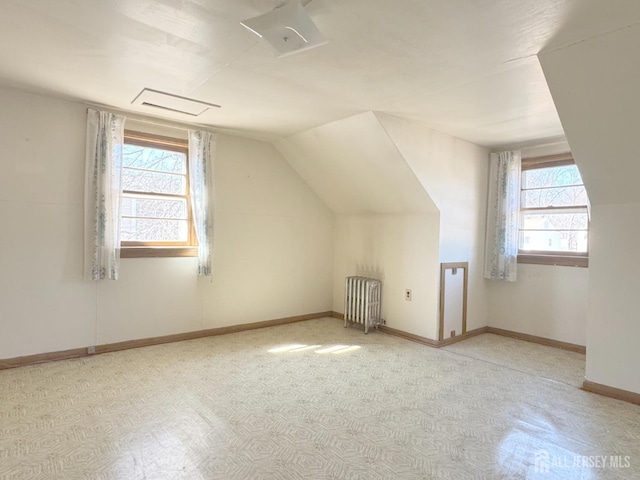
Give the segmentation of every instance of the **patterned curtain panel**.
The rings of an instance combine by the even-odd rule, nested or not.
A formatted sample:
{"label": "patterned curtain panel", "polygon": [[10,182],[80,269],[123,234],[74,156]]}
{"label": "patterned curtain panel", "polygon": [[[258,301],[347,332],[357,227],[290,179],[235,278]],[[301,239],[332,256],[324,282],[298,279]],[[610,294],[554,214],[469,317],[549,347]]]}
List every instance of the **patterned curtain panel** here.
{"label": "patterned curtain panel", "polygon": [[196,235],[198,242],[198,276],[212,276],[212,271],[213,213],[214,206],[213,202],[214,196],[213,171],[216,135],[208,132],[189,130],[189,176],[192,211]]}
{"label": "patterned curtain panel", "polygon": [[99,280],[106,279],[117,280],[118,276],[120,251],[119,218],[121,191],[121,178],[124,126],[125,118],[106,112],[89,109],[87,123],[86,161],[85,170],[85,256],[84,275],[86,280]]}
{"label": "patterned curtain panel", "polygon": [[518,231],[518,224],[520,200],[521,151],[508,151],[497,154],[491,153],[490,166],[485,256],[484,277],[488,279],[510,281],[515,281],[517,277]]}

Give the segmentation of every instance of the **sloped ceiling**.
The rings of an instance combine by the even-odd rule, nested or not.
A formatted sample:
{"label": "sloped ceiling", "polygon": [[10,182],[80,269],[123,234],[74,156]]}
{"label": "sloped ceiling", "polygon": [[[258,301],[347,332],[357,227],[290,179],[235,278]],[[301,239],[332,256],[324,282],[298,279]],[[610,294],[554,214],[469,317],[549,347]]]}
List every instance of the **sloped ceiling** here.
{"label": "sloped ceiling", "polygon": [[[604,0],[366,0],[304,0],[308,13],[330,42],[325,46],[286,58],[275,59],[259,39],[241,26],[239,21],[272,11],[282,0],[3,0],[0,18],[0,84],[63,97],[232,130],[269,139],[281,138],[366,111],[379,111],[415,121],[445,133],[483,145],[494,146],[562,135],[563,131],[536,55],[579,12],[578,5],[593,4],[603,18],[616,8]],[[196,118],[130,105],[134,97],[145,87],[223,105]],[[583,31],[574,29],[569,36],[579,40]]]}
{"label": "sloped ceiling", "polygon": [[[640,2],[615,2],[616,8],[611,10],[611,14],[602,18],[594,17],[593,12],[586,15],[592,34],[587,40],[565,44],[567,34],[560,32],[558,45],[540,54],[540,60],[564,126],[566,135],[587,187],[592,204],[616,204],[640,202],[640,190],[637,185],[640,174],[640,145],[638,138],[640,123],[640,63],[638,59],[638,49],[640,45]],[[569,31],[579,27],[569,25]]]}
{"label": "sloped ceiling", "polygon": [[276,147],[299,174],[329,207],[334,212],[340,214],[390,214],[438,212],[437,208],[380,123],[374,113],[366,112],[303,132],[276,143]]}

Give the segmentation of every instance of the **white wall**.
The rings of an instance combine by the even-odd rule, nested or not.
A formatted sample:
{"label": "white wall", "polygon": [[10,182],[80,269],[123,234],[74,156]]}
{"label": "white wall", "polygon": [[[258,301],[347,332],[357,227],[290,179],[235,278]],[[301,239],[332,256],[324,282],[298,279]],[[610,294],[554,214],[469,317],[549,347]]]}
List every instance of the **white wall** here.
{"label": "white wall", "polygon": [[540,265],[518,264],[518,278],[516,282],[491,281],[489,291],[489,326],[580,345],[586,345],[586,323],[589,275],[589,269],[572,267]]}
{"label": "white wall", "polygon": [[[589,275],[589,268],[542,265],[518,264],[518,277],[517,282],[488,281],[489,307],[489,326],[584,346],[586,342],[586,327]],[[563,153],[571,150],[568,143],[563,140],[547,144],[521,147],[522,157],[527,158]],[[511,150],[511,145],[495,151]]]}
{"label": "white wall", "polygon": [[122,259],[120,281],[85,282],[82,278],[83,248],[83,193],[86,108],[80,104],[0,88],[0,172],[0,319],[0,359],[208,328],[332,310],[333,215],[270,144],[228,135],[219,135],[216,169],[216,235],[213,282],[196,276],[194,258]]}
{"label": "white wall", "polygon": [[592,228],[590,232],[590,240],[596,253],[590,258],[591,272],[589,295],[589,310],[587,330],[587,363],[586,378],[590,381],[640,393],[640,350],[638,344],[640,337],[640,302],[639,285],[640,259],[637,254],[640,234],[640,203],[621,205],[595,205],[592,210]]}
{"label": "white wall", "polygon": [[[438,209],[372,111],[360,114],[306,131],[278,142],[277,147],[297,171],[336,214],[334,241],[333,310],[342,313],[344,310],[344,278],[350,275],[369,275],[382,280],[382,315],[389,327],[432,338],[437,338],[439,219]],[[404,290],[412,289],[413,301],[404,301]]]}
{"label": "white wall", "polygon": [[298,173],[336,214],[374,214],[378,213],[393,214],[435,212],[439,211],[428,193],[417,179],[414,173],[385,131],[376,115],[369,111],[305,131],[275,143],[278,149]]}
{"label": "white wall", "polygon": [[640,97],[637,92],[640,81],[640,65],[637,61],[637,46],[640,42],[640,25],[629,21],[640,16],[640,3],[628,2],[620,7],[615,16],[621,28],[610,28],[582,42],[559,45],[540,54],[540,60],[576,161],[583,175],[591,199],[589,298],[587,320],[587,357],[586,380],[634,392],[640,393],[640,351],[638,344],[640,329],[639,313],[640,305],[637,247],[640,230],[640,193],[638,189],[638,177],[640,173],[640,148],[636,138],[639,127]]}
{"label": "white wall", "polygon": [[92,344],[95,337],[96,298],[95,285],[82,280],[83,217],[84,135],[86,128],[86,110],[80,105],[2,89],[0,93],[0,191],[0,359]]}
{"label": "white wall", "polygon": [[[433,339],[437,338],[438,288],[439,275],[437,254],[439,213],[403,214],[336,215],[335,238],[333,311],[344,312],[344,278],[350,275],[362,275],[380,279],[383,285],[382,300],[382,316],[386,321],[387,326]],[[404,294],[406,288],[412,289],[412,301],[405,301]]]}
{"label": "white wall", "polygon": [[332,304],[333,214],[271,144],[235,137],[220,135],[218,147],[219,158],[216,165],[217,243],[215,249],[217,274],[212,285],[205,289],[205,316],[207,326],[243,323],[300,314],[329,311]]}
{"label": "white wall", "polygon": [[[482,277],[482,267],[488,162],[488,150],[470,143],[388,115],[367,112],[301,133],[277,143],[279,150],[336,214],[334,273],[334,311],[343,312],[344,276],[357,274],[370,275],[383,279],[383,314],[388,326],[434,339],[438,336],[439,262],[469,261],[470,277],[468,299],[468,330],[487,325],[486,285]],[[412,289],[413,301],[404,300],[404,290]]]}
{"label": "white wall", "polygon": [[467,317],[467,331],[488,325],[487,285],[483,277],[484,240],[486,209],[486,196],[488,172],[488,149],[417,124],[377,112],[377,117],[403,157],[440,211],[439,262],[469,262],[469,275]]}

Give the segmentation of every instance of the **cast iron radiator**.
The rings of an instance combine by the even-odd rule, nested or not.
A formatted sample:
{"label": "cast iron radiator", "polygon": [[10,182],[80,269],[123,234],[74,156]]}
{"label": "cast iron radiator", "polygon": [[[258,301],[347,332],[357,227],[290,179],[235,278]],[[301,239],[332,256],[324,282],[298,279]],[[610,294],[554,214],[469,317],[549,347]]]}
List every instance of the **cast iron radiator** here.
{"label": "cast iron radiator", "polygon": [[381,323],[381,284],[380,280],[358,276],[348,276],[345,282],[345,305],[344,312],[345,328],[350,323],[362,325],[366,334],[371,326],[376,327]]}

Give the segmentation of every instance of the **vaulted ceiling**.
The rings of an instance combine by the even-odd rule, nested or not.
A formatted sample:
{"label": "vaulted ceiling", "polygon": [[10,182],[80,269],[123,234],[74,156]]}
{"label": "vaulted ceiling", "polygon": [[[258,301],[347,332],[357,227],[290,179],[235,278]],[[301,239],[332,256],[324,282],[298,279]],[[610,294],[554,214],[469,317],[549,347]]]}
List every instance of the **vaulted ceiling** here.
{"label": "vaulted ceiling", "polygon": [[[536,54],[599,35],[629,22],[612,5],[622,1],[605,2],[601,0],[305,0],[307,12],[330,43],[286,58],[275,58],[260,40],[240,25],[240,21],[274,10],[281,2],[274,0],[3,0],[0,18],[0,85],[243,132],[249,135],[277,139],[365,111],[381,111],[417,122],[443,132],[487,147],[562,136],[563,130]],[[145,86],[222,105],[195,118],[158,111],[130,103]]]}

